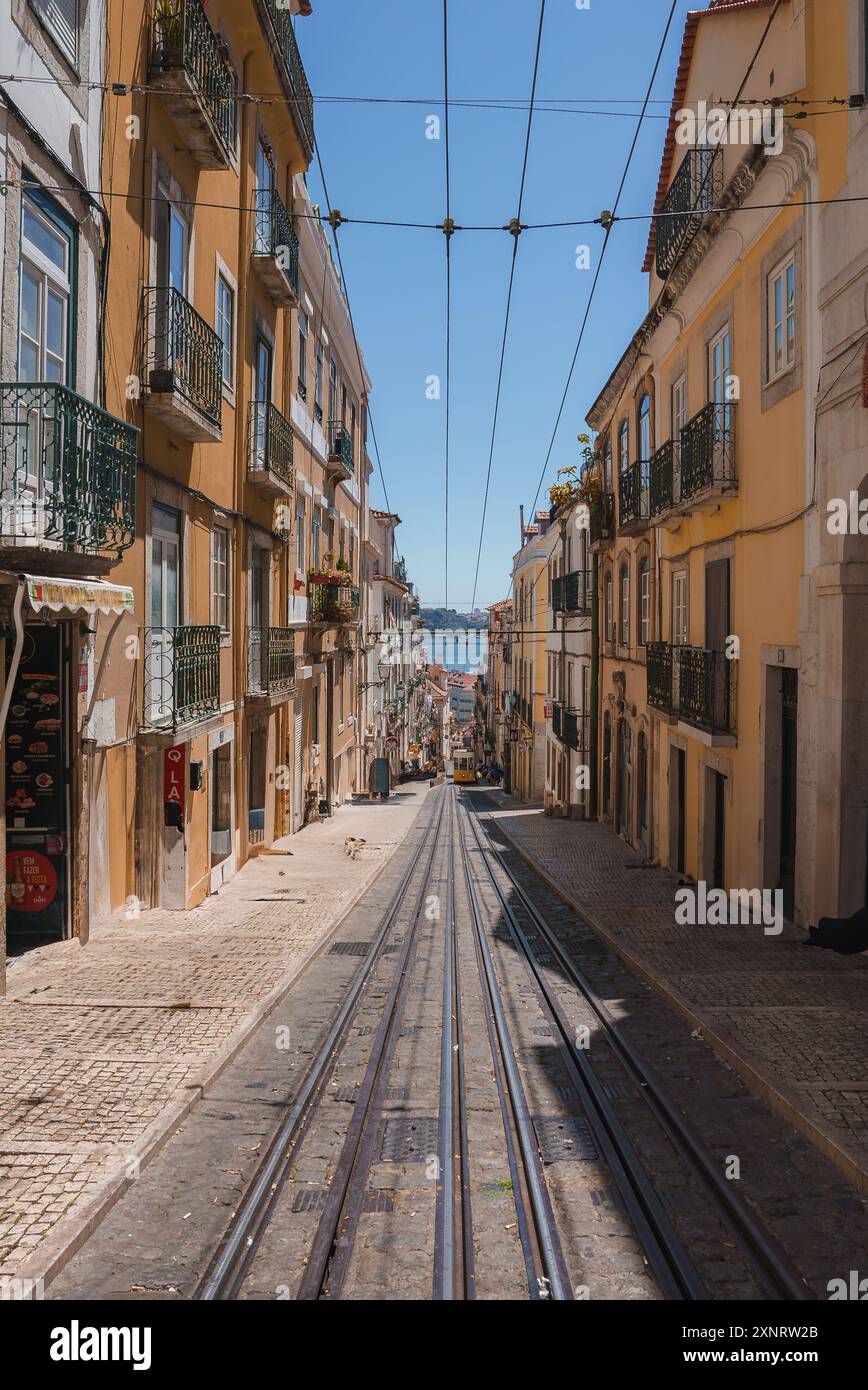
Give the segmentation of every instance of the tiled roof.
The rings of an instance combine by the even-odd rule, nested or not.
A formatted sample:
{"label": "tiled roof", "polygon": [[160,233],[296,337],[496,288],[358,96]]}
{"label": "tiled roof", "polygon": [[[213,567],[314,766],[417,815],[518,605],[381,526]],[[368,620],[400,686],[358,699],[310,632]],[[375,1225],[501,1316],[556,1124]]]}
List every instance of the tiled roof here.
{"label": "tiled roof", "polygon": [[[675,151],[676,118],[685,101],[690,70],[699,22],[703,17],[753,8],[770,7],[776,0],[713,0],[707,10],[688,12],[685,23],[685,28],[663,153],[654,210],[655,215],[661,210],[669,188]],[[647,272],[653,268],[656,247],[656,220],[652,219],[643,270]]]}

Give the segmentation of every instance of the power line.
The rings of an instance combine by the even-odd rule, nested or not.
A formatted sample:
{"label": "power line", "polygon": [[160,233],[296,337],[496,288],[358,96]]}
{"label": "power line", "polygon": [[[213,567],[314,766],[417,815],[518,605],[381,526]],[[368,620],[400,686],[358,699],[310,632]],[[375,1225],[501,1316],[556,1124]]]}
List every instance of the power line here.
{"label": "power line", "polygon": [[517,214],[512,225],[514,238],[502,341],[488,464],[473,592],[473,605],[475,602],[488,500],[504,366],[519,240],[522,229],[521,215],[527,170],[536,88],[538,77],[545,8],[545,0],[541,0],[538,31],[520,185]]}
{"label": "power line", "polygon": [[445,412],[445,529],[444,552],[444,589],[446,596],[445,604],[448,608],[449,550],[449,474],[450,452],[450,398],[451,376],[451,240],[454,231],[451,216],[451,188],[450,165],[449,122],[448,25],[448,0],[443,0],[444,114],[445,154],[445,184],[446,216],[444,226],[446,257],[446,389]]}
{"label": "power line", "polygon": [[611,216],[605,228],[605,235],[589,297],[582,320],[578,337],[554,426],[530,512],[532,518],[551,457],[581,348],[608,246],[611,232],[638,142],[647,104],[650,99],[665,49],[678,1],[672,0],[671,6],[646,92],[646,100],[636,126],[619,185]]}

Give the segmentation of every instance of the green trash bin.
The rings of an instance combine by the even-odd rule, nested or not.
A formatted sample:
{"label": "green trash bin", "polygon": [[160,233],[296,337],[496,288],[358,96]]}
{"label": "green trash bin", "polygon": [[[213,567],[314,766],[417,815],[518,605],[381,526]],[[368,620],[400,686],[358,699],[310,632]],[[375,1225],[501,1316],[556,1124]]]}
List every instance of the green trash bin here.
{"label": "green trash bin", "polygon": [[390,766],[387,758],[374,758],[371,764],[369,779],[369,791],[371,795],[378,795],[388,799],[391,790],[390,783]]}

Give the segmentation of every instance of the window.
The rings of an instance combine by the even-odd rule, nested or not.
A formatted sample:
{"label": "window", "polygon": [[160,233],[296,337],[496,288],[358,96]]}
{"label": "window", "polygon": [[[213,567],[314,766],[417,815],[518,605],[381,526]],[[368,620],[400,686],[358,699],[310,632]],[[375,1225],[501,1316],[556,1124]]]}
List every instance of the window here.
{"label": "window", "polygon": [[621,646],[629,647],[630,621],[629,569],[626,563],[620,569],[620,622],[621,626],[620,635]]}
{"label": "window", "polygon": [[649,641],[650,625],[650,565],[648,559],[643,559],[640,566],[639,601],[639,644],[646,647]]}
{"label": "window", "polygon": [[622,421],[619,432],[619,469],[622,474],[626,472],[629,466],[629,425],[626,419]]}
{"label": "window", "polygon": [[649,394],[644,394],[640,402],[638,416],[639,454],[639,460],[647,462],[651,457],[651,402]]}
{"label": "window", "polygon": [[298,376],[298,395],[302,400],[306,400],[307,394],[307,354],[308,332],[308,321],[305,313],[299,310],[298,321],[299,345]]}
{"label": "window", "polygon": [[323,388],[324,349],[321,342],[317,339],[315,347],[315,414],[318,423],[322,424],[323,414],[323,402],[322,398]]}
{"label": "window", "polygon": [[613,484],[612,467],[612,450],[611,439],[607,439],[604,450],[604,490],[608,492],[612,491]]}
{"label": "window", "polygon": [[222,526],[215,526],[212,532],[212,620],[224,632],[228,632],[230,627],[230,547],[228,530]]}
{"label": "window", "polygon": [[709,361],[709,401],[720,405],[727,402],[731,360],[731,337],[729,325],[711,340],[708,347]]}
{"label": "window", "polygon": [[772,382],[792,367],[795,361],[796,310],[795,301],[795,253],[791,254],[772,271],[767,281],[768,347],[767,381]]}
{"label": "window", "polygon": [[337,367],[334,357],[330,355],[329,366],[329,420],[332,421],[336,419],[337,384]]}
{"label": "window", "polygon": [[235,306],[233,289],[226,278],[221,274],[217,276],[216,329],[222,343],[222,379],[225,386],[232,388],[234,381],[233,359]]}
{"label": "window", "polygon": [[30,0],[32,7],[65,57],[74,67],[77,63],[78,13],[78,0]]}
{"label": "window", "polygon": [[687,645],[689,636],[687,586],[687,570],[674,572],[672,579],[672,643],[677,646]]}
{"label": "window", "polygon": [[69,321],[73,266],[73,228],[50,211],[48,202],[25,196],[22,205],[18,373],[20,381],[68,383],[70,375]]}
{"label": "window", "polygon": [[612,573],[607,571],[605,582],[604,621],[604,640],[610,642],[614,640],[613,586]]}
{"label": "window", "polygon": [[304,496],[297,496],[296,503],[296,566],[299,573],[304,573],[306,556],[306,500]]}
{"label": "window", "polygon": [[321,514],[319,508],[315,506],[313,510],[312,527],[312,548],[311,562],[314,570],[318,570],[320,561],[321,519]]}
{"label": "window", "polygon": [[676,444],[680,443],[680,431],[687,423],[687,376],[682,376],[673,384],[671,396],[671,415],[672,437]]}
{"label": "window", "polygon": [[313,683],[311,707],[311,741],[315,744],[319,744],[319,682],[318,680]]}
{"label": "window", "polygon": [[349,557],[348,555],[349,570],[351,577],[355,578],[355,536],[352,529],[349,534]]}

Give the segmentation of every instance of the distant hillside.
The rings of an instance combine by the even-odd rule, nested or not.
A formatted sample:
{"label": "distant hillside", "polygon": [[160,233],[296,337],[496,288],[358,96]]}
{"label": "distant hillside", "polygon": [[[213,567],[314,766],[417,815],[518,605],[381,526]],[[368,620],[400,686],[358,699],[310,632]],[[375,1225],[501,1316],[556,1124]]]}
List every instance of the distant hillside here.
{"label": "distant hillside", "polygon": [[421,626],[435,630],[449,629],[454,630],[486,630],[488,626],[488,619],[487,615],[476,613],[460,613],[453,609],[435,608],[426,608],[422,607],[419,616]]}

